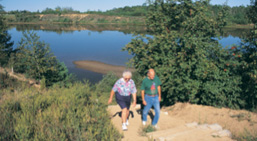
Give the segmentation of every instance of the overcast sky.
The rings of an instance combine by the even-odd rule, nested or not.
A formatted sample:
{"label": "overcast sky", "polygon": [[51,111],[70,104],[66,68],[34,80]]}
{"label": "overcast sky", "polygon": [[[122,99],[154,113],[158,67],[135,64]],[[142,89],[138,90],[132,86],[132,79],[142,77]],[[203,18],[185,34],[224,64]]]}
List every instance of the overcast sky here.
{"label": "overcast sky", "polygon": [[[63,7],[71,7],[75,10],[77,10],[83,12],[90,10],[93,11],[101,10],[102,11],[110,10],[110,9],[122,7],[129,6],[141,5],[147,1],[145,0],[0,0],[0,4],[4,6],[4,10],[7,11],[16,10],[20,10],[37,11],[37,10],[41,11],[47,8],[47,7],[50,8],[54,9],[58,6]],[[243,5],[245,6],[250,5],[250,0],[215,0],[211,0],[211,4],[223,4],[227,1],[228,6],[238,6]]]}

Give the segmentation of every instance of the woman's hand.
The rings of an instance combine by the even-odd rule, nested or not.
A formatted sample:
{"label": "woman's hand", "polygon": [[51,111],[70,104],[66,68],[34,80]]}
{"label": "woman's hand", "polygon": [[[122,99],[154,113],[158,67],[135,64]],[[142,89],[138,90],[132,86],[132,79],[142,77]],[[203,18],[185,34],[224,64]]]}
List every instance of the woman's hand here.
{"label": "woman's hand", "polygon": [[112,103],[112,98],[109,98],[108,103],[108,104]]}
{"label": "woman's hand", "polygon": [[136,105],[136,101],[134,101],[132,105],[134,108]]}

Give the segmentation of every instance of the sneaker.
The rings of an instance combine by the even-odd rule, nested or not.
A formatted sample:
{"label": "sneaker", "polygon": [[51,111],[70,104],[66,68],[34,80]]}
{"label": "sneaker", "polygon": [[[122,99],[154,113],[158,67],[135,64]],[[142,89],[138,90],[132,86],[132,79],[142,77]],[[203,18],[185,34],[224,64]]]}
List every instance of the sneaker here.
{"label": "sneaker", "polygon": [[152,126],[156,129],[158,129],[160,128],[156,125],[158,124]]}
{"label": "sneaker", "polygon": [[126,131],[127,129],[127,127],[125,123],[123,123],[122,128],[123,131]]}
{"label": "sneaker", "polygon": [[129,124],[128,119],[125,124],[126,124],[127,127]]}
{"label": "sneaker", "polygon": [[146,121],[142,121],[142,124],[145,125],[146,125]]}

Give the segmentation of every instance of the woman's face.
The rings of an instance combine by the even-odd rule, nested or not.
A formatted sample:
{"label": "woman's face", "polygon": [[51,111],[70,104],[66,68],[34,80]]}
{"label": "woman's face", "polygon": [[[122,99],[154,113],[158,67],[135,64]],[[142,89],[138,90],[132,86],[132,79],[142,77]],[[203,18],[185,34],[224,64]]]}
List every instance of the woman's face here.
{"label": "woman's face", "polygon": [[127,82],[132,78],[129,76],[125,76],[123,77],[126,82]]}

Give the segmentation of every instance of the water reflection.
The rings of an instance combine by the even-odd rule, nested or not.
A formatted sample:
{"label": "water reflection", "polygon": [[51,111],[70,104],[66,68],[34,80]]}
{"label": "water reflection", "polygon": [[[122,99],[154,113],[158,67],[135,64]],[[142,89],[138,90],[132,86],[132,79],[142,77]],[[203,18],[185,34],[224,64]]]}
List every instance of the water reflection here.
{"label": "water reflection", "polygon": [[224,35],[223,33],[222,37],[230,37],[228,36],[238,37],[242,39],[244,38],[250,33],[250,29],[235,28],[224,28]]}
{"label": "water reflection", "polygon": [[121,24],[93,24],[95,25],[89,24],[82,25],[70,24],[11,24],[10,26],[9,24],[9,29],[14,28],[16,28],[17,31],[34,30],[39,30],[46,31],[55,32],[59,34],[72,33],[75,31],[80,31],[85,30],[96,31],[100,33],[103,31],[119,31],[124,33],[125,34],[130,34],[134,32],[139,33],[146,33],[146,27],[144,26],[137,26]]}

